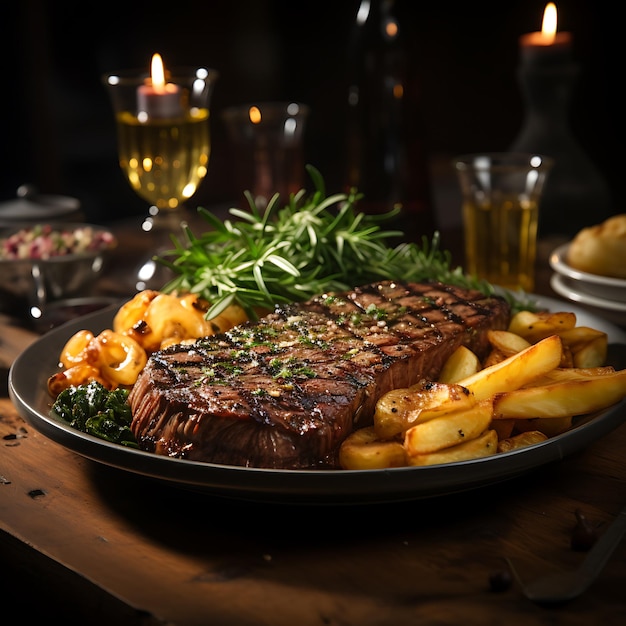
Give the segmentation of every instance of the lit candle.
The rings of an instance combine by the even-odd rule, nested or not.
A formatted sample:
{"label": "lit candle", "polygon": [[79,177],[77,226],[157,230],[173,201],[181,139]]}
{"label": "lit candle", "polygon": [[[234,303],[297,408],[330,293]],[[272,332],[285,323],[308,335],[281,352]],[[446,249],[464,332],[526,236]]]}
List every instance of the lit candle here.
{"label": "lit candle", "polygon": [[138,118],[142,121],[152,118],[173,118],[182,115],[181,88],[177,85],[166,82],[163,62],[160,54],[153,54],[151,68],[151,77],[145,83],[138,88],[137,97]]}
{"label": "lit candle", "polygon": [[550,2],[545,7],[541,31],[528,33],[520,37],[521,56],[523,63],[533,63],[550,64],[570,61],[572,41],[572,35],[568,32],[557,32],[557,12],[555,4]]}

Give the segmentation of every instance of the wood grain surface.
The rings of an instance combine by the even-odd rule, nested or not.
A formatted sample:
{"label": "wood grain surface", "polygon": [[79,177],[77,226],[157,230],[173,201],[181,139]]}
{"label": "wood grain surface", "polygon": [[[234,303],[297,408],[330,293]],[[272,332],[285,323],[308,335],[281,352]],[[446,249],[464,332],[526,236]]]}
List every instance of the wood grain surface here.
{"label": "wood grain surface", "polygon": [[386,505],[319,507],[258,504],[220,499],[172,487],[90,462],[37,433],[17,415],[9,399],[0,399],[0,519],[4,598],[14,598],[22,618],[43,605],[46,615],[93,624],[247,625],[448,624],[556,624],[622,623],[626,617],[626,542],[619,547],[600,578],[584,596],[561,608],[539,608],[524,598],[517,584],[499,593],[491,589],[490,576],[505,569],[504,557],[512,558],[525,578],[550,571],[575,567],[585,555],[569,547],[577,508],[602,531],[626,501],[626,424],[576,455],[509,482],[457,496]]}

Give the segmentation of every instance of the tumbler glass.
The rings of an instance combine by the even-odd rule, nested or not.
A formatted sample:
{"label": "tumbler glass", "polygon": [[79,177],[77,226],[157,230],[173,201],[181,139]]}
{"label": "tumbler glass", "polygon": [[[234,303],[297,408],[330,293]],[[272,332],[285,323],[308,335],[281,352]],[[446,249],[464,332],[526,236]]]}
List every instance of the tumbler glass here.
{"label": "tumbler glass", "polygon": [[305,178],[303,141],[306,122],[309,114],[309,107],[301,103],[286,101],[238,105],[226,108],[222,114],[229,136],[233,153],[233,171],[236,194],[243,195],[243,191],[251,191],[258,208],[264,208],[275,193],[280,193],[282,203],[288,203],[290,193],[297,193],[302,187]]}
{"label": "tumbler glass", "polygon": [[471,154],[456,157],[453,162],[461,188],[462,198],[466,272],[501,287],[532,292],[534,285],[538,216],[543,187],[547,176],[553,165],[552,158],[537,154],[508,152]]}

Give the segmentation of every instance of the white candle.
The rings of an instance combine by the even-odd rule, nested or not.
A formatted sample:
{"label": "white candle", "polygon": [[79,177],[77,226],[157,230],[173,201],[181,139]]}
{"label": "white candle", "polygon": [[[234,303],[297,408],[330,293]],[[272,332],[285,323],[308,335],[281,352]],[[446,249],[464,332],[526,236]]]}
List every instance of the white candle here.
{"label": "white candle", "polygon": [[165,81],[165,72],[162,60],[159,54],[154,54],[152,58],[151,71],[151,78],[146,80],[146,84],[139,86],[137,92],[137,101],[138,117],[147,119],[154,118],[174,118],[182,115],[183,109],[181,99],[181,90],[179,86]]}
{"label": "white candle", "polygon": [[557,13],[555,3],[548,3],[545,7],[541,31],[528,33],[520,37],[521,56],[523,62],[528,63],[548,64],[567,62],[571,61],[572,34],[568,32],[557,32]]}

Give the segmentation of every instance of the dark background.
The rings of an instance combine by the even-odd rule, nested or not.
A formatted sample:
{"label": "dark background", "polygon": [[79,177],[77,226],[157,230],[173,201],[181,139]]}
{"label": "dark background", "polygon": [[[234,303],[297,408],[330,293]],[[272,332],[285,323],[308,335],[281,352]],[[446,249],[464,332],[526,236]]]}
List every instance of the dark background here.
{"label": "dark background", "polygon": [[[296,99],[313,107],[306,133],[306,160],[322,171],[331,192],[342,186],[343,114],[347,84],[345,65],[347,38],[360,0],[259,0],[143,2],[113,0],[97,3],[62,0],[23,0],[3,4],[1,22],[2,88],[5,128],[3,132],[0,200],[13,198],[18,184],[33,183],[44,193],[60,193],[79,197],[88,221],[99,222],[145,212],[144,203],[133,194],[118,168],[112,111],[100,75],[113,70],[140,68],[147,70],[153,53],[160,52],[167,65],[206,64],[221,72],[212,103],[213,151],[207,177],[193,200],[198,204],[233,201],[238,192],[233,189],[226,135],[219,114],[226,106],[256,100]],[[506,149],[514,139],[522,122],[523,104],[516,76],[519,34],[540,30],[545,1],[527,0],[456,2],[397,0],[397,11],[403,31],[421,130],[421,151],[430,171],[447,169],[450,157],[462,152]],[[621,87],[624,55],[618,45],[618,18],[610,2],[594,0],[568,1],[557,2],[560,29],[574,33],[574,56],[581,68],[570,116],[573,132],[609,183],[613,196],[618,198],[621,164],[617,152],[621,145]]]}

